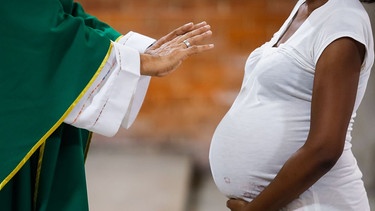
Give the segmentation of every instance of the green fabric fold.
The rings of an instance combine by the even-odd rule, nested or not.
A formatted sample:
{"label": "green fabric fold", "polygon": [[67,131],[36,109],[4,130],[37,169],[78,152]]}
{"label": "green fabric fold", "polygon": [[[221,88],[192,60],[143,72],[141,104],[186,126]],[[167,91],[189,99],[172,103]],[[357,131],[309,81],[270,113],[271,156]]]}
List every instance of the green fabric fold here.
{"label": "green fabric fold", "polygon": [[[116,40],[121,34],[89,14],[85,13],[80,4],[75,3],[71,0],[36,0],[32,1],[24,0],[14,0],[10,1],[3,1],[0,10],[0,97],[1,101],[0,106],[0,191],[14,177],[38,150],[39,146],[49,141],[50,136],[62,125],[64,118],[100,70],[108,55],[110,48],[110,42]],[[79,139],[79,135],[68,139]]]}

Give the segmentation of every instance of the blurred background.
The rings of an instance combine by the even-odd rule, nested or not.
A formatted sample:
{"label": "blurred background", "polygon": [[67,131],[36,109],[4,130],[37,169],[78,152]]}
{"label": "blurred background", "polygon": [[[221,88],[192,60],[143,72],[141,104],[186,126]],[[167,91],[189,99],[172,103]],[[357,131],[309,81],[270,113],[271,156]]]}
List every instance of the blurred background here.
{"label": "blurred background", "polygon": [[[179,26],[188,22],[196,22],[207,21],[212,27],[213,35],[212,42],[216,45],[215,50],[188,58],[178,70],[167,77],[152,79],[144,104],[133,126],[128,130],[121,129],[115,137],[109,138],[98,135],[94,135],[87,161],[87,176],[91,210],[170,211],[226,210],[225,205],[226,200],[218,191],[212,181],[208,163],[208,152],[211,138],[216,126],[229,108],[240,89],[245,62],[250,52],[260,45],[269,40],[282,24],[295,4],[296,0],[126,0],[79,0],[87,12],[97,17],[122,33],[134,31],[157,39]],[[375,103],[374,77],[371,78],[366,97],[359,112],[353,135],[354,151],[364,175],[364,180],[372,197],[375,179],[373,165],[374,161],[375,137],[373,126],[375,121],[374,107]],[[368,9],[373,15],[375,11],[373,5]]]}

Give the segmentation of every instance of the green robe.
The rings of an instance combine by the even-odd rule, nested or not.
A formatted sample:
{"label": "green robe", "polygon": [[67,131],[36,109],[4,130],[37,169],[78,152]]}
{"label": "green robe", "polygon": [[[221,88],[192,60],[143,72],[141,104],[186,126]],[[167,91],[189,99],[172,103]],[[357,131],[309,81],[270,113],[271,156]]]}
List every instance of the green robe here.
{"label": "green robe", "polygon": [[110,41],[115,40],[122,35],[110,27],[84,12],[80,5],[70,0],[10,0],[1,2],[0,13],[0,100],[0,210],[5,211],[54,210],[73,210],[77,211],[88,210],[88,206],[84,165],[84,161],[91,134],[87,131],[64,124],[63,120],[98,74],[107,58],[111,48]]}

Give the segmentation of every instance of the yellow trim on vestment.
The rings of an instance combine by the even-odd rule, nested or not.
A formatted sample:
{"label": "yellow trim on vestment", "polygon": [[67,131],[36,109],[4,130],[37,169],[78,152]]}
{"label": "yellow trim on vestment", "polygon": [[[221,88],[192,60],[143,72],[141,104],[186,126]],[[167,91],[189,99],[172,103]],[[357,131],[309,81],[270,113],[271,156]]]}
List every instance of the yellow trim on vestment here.
{"label": "yellow trim on vestment", "polygon": [[122,35],[118,37],[115,41],[116,42],[117,42],[123,37],[125,36]]}
{"label": "yellow trim on vestment", "polygon": [[78,102],[84,95],[95,80],[96,79],[103,68],[109,57],[110,53],[112,49],[112,44],[110,44],[110,46],[107,52],[107,53],[98,69],[92,78],[87,85],[76,99],[70,106],[57,122],[53,125],[49,131],[44,135],[42,137],[31,149],[21,161],[14,169],[0,184],[0,189],[1,191],[4,187],[14,176],[23,166],[30,158],[35,152],[46,140],[63,122],[64,120],[71,111],[76,105]]}
{"label": "yellow trim on vestment", "polygon": [[85,150],[84,159],[86,162],[86,160],[90,146],[92,137],[92,132],[90,132],[89,134],[88,141],[87,139]]}
{"label": "yellow trim on vestment", "polygon": [[34,192],[33,200],[34,210],[36,210],[37,199],[39,188],[39,184],[41,171],[43,159],[44,158],[44,154],[46,143],[44,142],[39,149],[39,157],[37,167],[35,183]]}

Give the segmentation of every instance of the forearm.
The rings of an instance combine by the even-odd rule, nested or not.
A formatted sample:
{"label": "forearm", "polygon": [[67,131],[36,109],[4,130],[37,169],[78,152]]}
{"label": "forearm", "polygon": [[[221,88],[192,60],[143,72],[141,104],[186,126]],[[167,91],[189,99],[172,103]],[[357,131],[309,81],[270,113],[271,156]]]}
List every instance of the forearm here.
{"label": "forearm", "polygon": [[310,187],[332,168],[337,159],[326,156],[326,153],[318,149],[311,149],[307,147],[303,147],[295,153],[284,165],[275,178],[269,185],[269,186],[260,193],[258,197],[257,197],[242,210],[245,211],[273,211],[273,210],[277,211],[284,207],[295,199]]}

